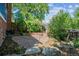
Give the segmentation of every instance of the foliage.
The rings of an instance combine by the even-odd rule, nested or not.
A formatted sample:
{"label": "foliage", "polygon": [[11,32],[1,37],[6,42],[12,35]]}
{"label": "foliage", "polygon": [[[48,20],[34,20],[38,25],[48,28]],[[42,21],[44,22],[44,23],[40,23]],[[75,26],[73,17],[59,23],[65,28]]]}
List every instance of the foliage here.
{"label": "foliage", "polygon": [[[72,22],[71,26],[72,24],[72,28],[77,29],[79,29],[79,7],[75,9],[73,22]],[[79,48],[79,38],[75,39],[73,41],[75,47],[78,48]]]}
{"label": "foliage", "polygon": [[73,22],[75,25],[73,26],[77,29],[79,29],[79,6],[77,9],[76,7],[74,14],[74,18]]}
{"label": "foliage", "polygon": [[49,27],[49,36],[54,37],[58,39],[64,40],[63,39],[66,37],[67,33],[68,35],[67,30],[72,29],[79,29],[79,10],[78,12],[79,8],[77,8],[74,13],[76,13],[73,15],[75,16],[71,18],[71,16],[69,15],[70,14],[61,10],[54,16],[50,22]]}
{"label": "foliage", "polygon": [[44,18],[44,16],[47,12],[48,14],[48,4],[46,4],[42,3],[44,4],[40,3],[36,4],[32,3],[27,4],[29,3],[19,4],[15,3],[14,5],[13,3],[13,8],[15,8],[15,7],[19,9],[20,9],[20,11],[26,19],[33,19],[38,18],[36,19],[43,20]]}
{"label": "foliage", "polygon": [[74,14],[75,18],[79,18],[79,7],[75,9],[75,13]]}
{"label": "foliage", "polygon": [[79,29],[78,23],[79,25],[79,19],[75,18],[73,18],[71,22],[73,22],[71,24],[71,28],[74,29]]}
{"label": "foliage", "polygon": [[[67,34],[66,30],[68,29],[68,25],[71,25],[66,23],[68,22],[69,23],[70,18],[68,13],[67,13],[62,10],[60,10],[57,15],[54,16],[50,22],[49,27],[49,35],[52,37],[54,37],[58,39],[64,40],[64,38],[65,38]],[[67,20],[68,20],[68,21],[67,22]]]}
{"label": "foliage", "polygon": [[79,48],[79,37],[78,39],[74,39],[73,41],[74,45],[75,48]]}
{"label": "foliage", "polygon": [[24,17],[20,11],[17,15],[17,18],[14,18],[14,23],[13,23],[16,28],[15,28],[20,34],[24,34],[22,33],[24,32],[26,28],[25,24]]}
{"label": "foliage", "polygon": [[44,31],[44,27],[43,26],[41,23],[41,21],[40,21],[36,19],[37,20],[32,21],[34,20],[27,20],[26,23],[27,28],[29,31],[30,32],[40,32]]}
{"label": "foliage", "polygon": [[[14,3],[16,4],[12,4],[13,8],[16,8],[20,10],[17,17],[19,17],[17,19],[13,18],[15,20],[16,20],[14,24],[16,24],[14,25],[18,27],[16,27],[19,32],[22,33],[25,31],[26,31],[26,30],[28,26],[28,31],[34,32],[38,32],[42,31],[41,27],[42,29],[42,25],[38,22],[42,21],[43,20],[46,13],[48,13],[48,4],[46,4],[42,3],[44,4],[40,3],[36,4],[32,3],[27,4],[29,3],[25,4],[27,3],[21,4]],[[36,21],[35,19],[39,19],[40,21]],[[14,14],[13,15],[14,17]],[[25,22],[26,22],[26,23],[25,24]],[[37,22],[37,23],[36,24],[36,22]],[[27,25],[26,26],[26,24],[27,24]]]}

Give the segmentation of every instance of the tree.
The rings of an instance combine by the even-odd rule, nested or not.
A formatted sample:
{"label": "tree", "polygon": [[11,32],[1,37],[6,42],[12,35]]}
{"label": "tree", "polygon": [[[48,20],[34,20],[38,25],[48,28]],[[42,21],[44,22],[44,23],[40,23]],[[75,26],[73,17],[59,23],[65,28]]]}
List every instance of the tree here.
{"label": "tree", "polygon": [[12,23],[11,25],[12,21],[11,23],[12,14],[12,10],[11,12],[12,8],[12,4],[11,3],[7,3],[6,5],[7,11],[7,31],[11,30],[12,28]]}
{"label": "tree", "polygon": [[66,29],[67,31],[68,26],[67,28],[67,21],[70,20],[70,16],[69,13],[65,12],[62,10],[61,10],[57,13],[58,14],[54,16],[50,22],[49,27],[49,34],[51,37],[55,37],[57,39],[64,40],[67,34]]}
{"label": "tree", "polygon": [[37,4],[31,3],[27,4],[29,3],[25,3],[23,4],[13,4],[13,9],[15,7],[19,9],[20,9],[20,11],[24,16],[26,19],[35,19],[35,18],[40,20],[44,19],[44,16],[47,12],[48,14],[48,4],[43,4],[45,3],[41,4],[43,3],[39,4],[41,3]]}
{"label": "tree", "polygon": [[76,7],[74,14],[75,18],[79,18],[79,6],[77,9]]}
{"label": "tree", "polygon": [[73,25],[72,23],[72,28],[77,29],[79,29],[79,8],[78,6],[75,10],[74,14],[73,23],[72,21]]}
{"label": "tree", "polygon": [[[16,8],[19,9],[20,11],[19,11],[20,14],[17,14],[18,16],[17,17],[20,17],[17,19],[18,21],[17,20],[18,24],[17,25],[19,26],[19,29],[22,29],[20,30],[21,31],[21,33],[23,32],[24,29],[25,29],[26,31],[28,30],[26,30],[28,26],[27,24],[25,24],[27,20],[30,20],[31,21],[31,24],[34,24],[35,22],[33,20],[35,20],[36,21],[37,18],[39,21],[42,21],[43,20],[46,13],[48,13],[48,4],[45,4],[43,3],[43,4],[34,4],[34,3],[32,3],[31,4],[29,3],[29,4],[24,3],[24,4],[12,4],[13,8]],[[38,24],[34,25],[31,27],[33,29],[36,28],[38,26]],[[21,24],[23,28],[21,28]],[[33,27],[35,27],[33,28]],[[13,18],[14,19],[14,18]],[[29,25],[30,25],[30,24]],[[36,26],[36,27],[35,26]],[[26,28],[25,28],[26,27]],[[24,28],[24,29],[23,28]],[[29,31],[30,31],[30,30]]]}

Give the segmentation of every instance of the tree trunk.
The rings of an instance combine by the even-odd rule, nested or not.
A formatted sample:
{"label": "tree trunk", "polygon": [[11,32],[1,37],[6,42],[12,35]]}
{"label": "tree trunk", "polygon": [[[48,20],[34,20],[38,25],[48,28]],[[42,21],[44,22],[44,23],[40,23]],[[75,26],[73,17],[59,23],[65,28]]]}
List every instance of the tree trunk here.
{"label": "tree trunk", "polygon": [[7,3],[6,5],[7,11],[7,31],[11,30],[12,28],[12,24],[11,20],[12,16],[12,4],[11,3]]}

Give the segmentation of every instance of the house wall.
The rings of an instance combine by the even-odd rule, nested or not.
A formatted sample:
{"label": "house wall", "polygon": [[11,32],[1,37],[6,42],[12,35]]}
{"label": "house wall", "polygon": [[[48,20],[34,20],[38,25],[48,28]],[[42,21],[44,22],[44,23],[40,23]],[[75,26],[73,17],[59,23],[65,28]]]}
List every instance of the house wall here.
{"label": "house wall", "polygon": [[4,41],[6,29],[6,25],[7,25],[5,21],[4,23],[4,19],[3,21],[1,17],[0,18],[0,46],[1,46],[3,41]]}

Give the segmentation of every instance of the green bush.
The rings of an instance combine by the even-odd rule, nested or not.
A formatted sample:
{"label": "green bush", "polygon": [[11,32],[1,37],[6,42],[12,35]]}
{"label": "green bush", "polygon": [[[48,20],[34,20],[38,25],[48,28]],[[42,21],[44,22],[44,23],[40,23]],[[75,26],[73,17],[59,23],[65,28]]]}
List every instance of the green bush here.
{"label": "green bush", "polygon": [[73,41],[74,45],[75,48],[79,48],[79,37],[78,39],[74,39]]}
{"label": "green bush", "polygon": [[22,36],[25,31],[26,29],[26,23],[25,25],[24,21],[18,21],[17,25],[17,29]]}
{"label": "green bush", "polygon": [[40,21],[36,19],[37,20],[29,20],[25,21],[26,23],[27,28],[29,32],[40,32],[44,31],[45,28],[44,27],[41,22],[42,21]]}
{"label": "green bush", "polygon": [[[20,12],[16,14],[13,14],[12,27],[13,30],[17,30],[17,33],[18,31],[21,35],[25,32],[26,28],[26,27],[24,19],[25,19],[23,14]],[[15,16],[17,17],[14,17]]]}
{"label": "green bush", "polygon": [[67,30],[66,32],[68,25],[66,22],[67,20],[71,20],[69,18],[69,14],[61,10],[60,9],[60,13],[59,11],[58,14],[54,16],[50,22],[49,27],[49,34],[48,35],[57,39],[64,40],[67,35]]}
{"label": "green bush", "polygon": [[71,16],[67,13],[61,10],[60,10],[57,15],[54,16],[51,20],[49,24],[49,31],[48,35],[57,39],[64,40],[67,36],[68,32],[67,34],[67,30],[74,29],[79,29],[79,18],[71,18]]}

